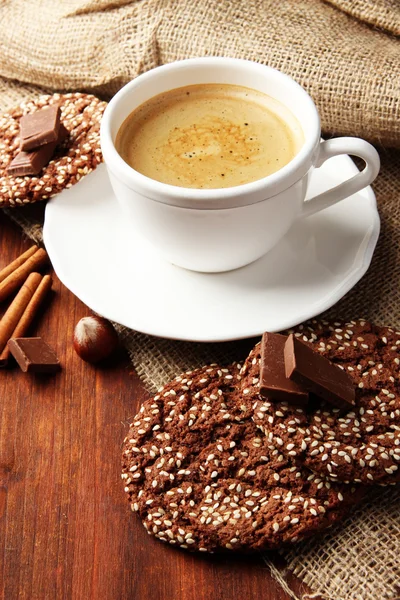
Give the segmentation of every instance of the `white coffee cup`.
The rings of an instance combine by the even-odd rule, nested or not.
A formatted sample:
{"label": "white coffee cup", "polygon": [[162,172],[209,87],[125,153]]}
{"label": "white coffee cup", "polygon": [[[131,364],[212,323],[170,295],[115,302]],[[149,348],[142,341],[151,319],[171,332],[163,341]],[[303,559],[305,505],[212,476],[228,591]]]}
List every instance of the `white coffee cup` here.
{"label": "white coffee cup", "polygon": [[[267,253],[298,220],[322,210],[346,198],[370,184],[378,175],[380,164],[379,155],[373,146],[363,139],[344,137],[321,142],[320,118],[313,101],[304,89],[288,76],[274,69],[245,60],[209,57],[184,60],[158,67],[138,77],[123,87],[111,100],[105,111],[101,125],[101,147],[113,189],[121,207],[132,224],[132,234],[145,236],[167,261],[190,270],[209,272],[227,271],[249,264]],[[305,141],[299,152],[286,166],[262,179],[234,187],[217,189],[196,189],[173,186],[150,179],[131,168],[119,155],[114,144],[118,130],[128,115],[137,107],[154,96],[175,88],[202,83],[234,84],[248,87],[269,95],[286,105],[302,126]],[[328,159],[339,154],[351,154],[361,158],[367,163],[361,172],[348,180],[311,199],[305,200],[309,176],[312,170],[319,167]]]}

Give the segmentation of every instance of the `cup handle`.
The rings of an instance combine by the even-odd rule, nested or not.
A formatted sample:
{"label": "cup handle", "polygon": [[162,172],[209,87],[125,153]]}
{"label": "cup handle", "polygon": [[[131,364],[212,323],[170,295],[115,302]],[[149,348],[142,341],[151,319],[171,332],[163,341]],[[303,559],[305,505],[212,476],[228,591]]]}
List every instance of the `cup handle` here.
{"label": "cup handle", "polygon": [[348,197],[369,185],[377,177],[380,167],[380,161],[379,154],[373,146],[364,140],[358,138],[346,137],[342,137],[325,141],[321,141],[319,152],[315,165],[316,168],[320,167],[325,161],[334,156],[344,154],[348,154],[360,157],[364,160],[366,164],[363,170],[354,176],[340,184],[304,202],[301,217],[307,217],[320,211]]}

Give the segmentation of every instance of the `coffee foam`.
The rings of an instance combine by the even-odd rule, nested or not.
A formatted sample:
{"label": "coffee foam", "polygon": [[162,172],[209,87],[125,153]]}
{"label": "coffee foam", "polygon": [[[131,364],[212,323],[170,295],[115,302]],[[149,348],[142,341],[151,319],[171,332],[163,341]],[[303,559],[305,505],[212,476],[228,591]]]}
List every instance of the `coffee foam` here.
{"label": "coffee foam", "polygon": [[154,97],[133,111],[121,126],[116,142],[117,151],[131,167],[150,178],[173,185],[191,188],[219,188],[235,186],[257,180],[277,171],[293,159],[304,142],[301,126],[291,112],[282,104],[271,97],[249,88],[225,84],[206,84],[178,88]]}

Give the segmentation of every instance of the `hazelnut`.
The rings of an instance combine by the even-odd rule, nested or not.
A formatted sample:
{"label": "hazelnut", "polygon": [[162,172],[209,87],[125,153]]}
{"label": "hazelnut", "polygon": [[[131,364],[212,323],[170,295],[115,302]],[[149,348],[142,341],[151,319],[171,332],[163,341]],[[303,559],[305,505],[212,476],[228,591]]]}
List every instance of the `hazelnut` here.
{"label": "hazelnut", "polygon": [[74,348],[80,358],[89,363],[96,363],[110,356],[116,349],[118,345],[118,337],[116,332],[110,322],[104,318],[97,316],[89,316],[81,319],[75,327],[73,341]]}

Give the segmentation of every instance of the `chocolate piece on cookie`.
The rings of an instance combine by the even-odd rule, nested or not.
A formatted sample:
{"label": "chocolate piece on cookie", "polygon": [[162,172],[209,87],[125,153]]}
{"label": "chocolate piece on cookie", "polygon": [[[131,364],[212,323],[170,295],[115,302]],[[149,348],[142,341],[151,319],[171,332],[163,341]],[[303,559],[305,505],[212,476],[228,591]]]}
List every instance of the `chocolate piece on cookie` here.
{"label": "chocolate piece on cookie", "polygon": [[[0,115],[0,205],[13,207],[48,199],[79,181],[82,177],[94,170],[102,161],[100,145],[100,123],[106,104],[95,96],[81,93],[43,95],[34,100],[22,103],[14,109]],[[7,173],[7,169],[20,151],[20,119],[25,115],[34,113],[43,108],[50,107],[60,105],[61,123],[68,132],[68,137],[62,144],[58,144],[50,161],[35,175],[13,175]]]}
{"label": "chocolate piece on cookie", "polygon": [[284,543],[295,542],[327,527],[343,517],[351,505],[359,501],[363,492],[361,487],[334,484],[296,465],[264,437],[254,424],[248,412],[242,410],[238,402],[239,364],[225,369],[212,365],[183,375],[159,390],[156,396],[146,401],[134,419],[124,443],[122,463],[123,469],[122,478],[132,510],[138,512],[148,532],[161,540],[185,549],[205,551],[228,550],[259,550],[279,547]]}
{"label": "chocolate piece on cookie", "polygon": [[43,108],[32,113],[22,116],[20,122],[20,146],[21,150],[26,152],[58,140],[59,136],[59,132],[61,111],[58,105],[54,104],[47,108]]}
{"label": "chocolate piece on cookie", "polygon": [[256,379],[261,358],[260,344],[256,345],[243,366],[241,386],[241,400],[253,413],[253,420],[264,432],[270,442],[278,446],[283,453],[322,476],[326,476],[334,481],[391,484],[400,480],[400,332],[387,327],[377,327],[363,320],[332,324],[314,320],[295,329],[294,335],[316,350],[350,375],[356,389],[355,406],[346,412],[327,403],[311,405],[306,409],[291,406],[286,403],[275,403],[261,397]]}
{"label": "chocolate piece on cookie", "polygon": [[272,400],[285,401],[292,404],[303,406],[307,405],[308,399],[308,392],[304,390],[295,382],[290,380],[286,375],[285,371],[284,350],[287,337],[279,334],[265,332],[263,335],[261,344],[260,383],[260,392],[262,396],[266,396]]}
{"label": "chocolate piece on cookie", "polygon": [[48,143],[28,152],[24,151],[19,152],[7,168],[7,173],[15,177],[19,176],[32,175],[38,174],[49,161],[53,155],[57,145],[62,143],[68,136],[68,132],[62,123],[58,129],[58,138],[54,141]]}
{"label": "chocolate piece on cookie", "polygon": [[294,336],[294,334],[290,334],[285,344],[284,352],[285,368],[286,376],[309,392],[315,394],[338,408],[349,409],[354,406],[355,398],[355,390],[353,381],[346,371],[340,368],[317,352],[313,347],[308,345]]}

